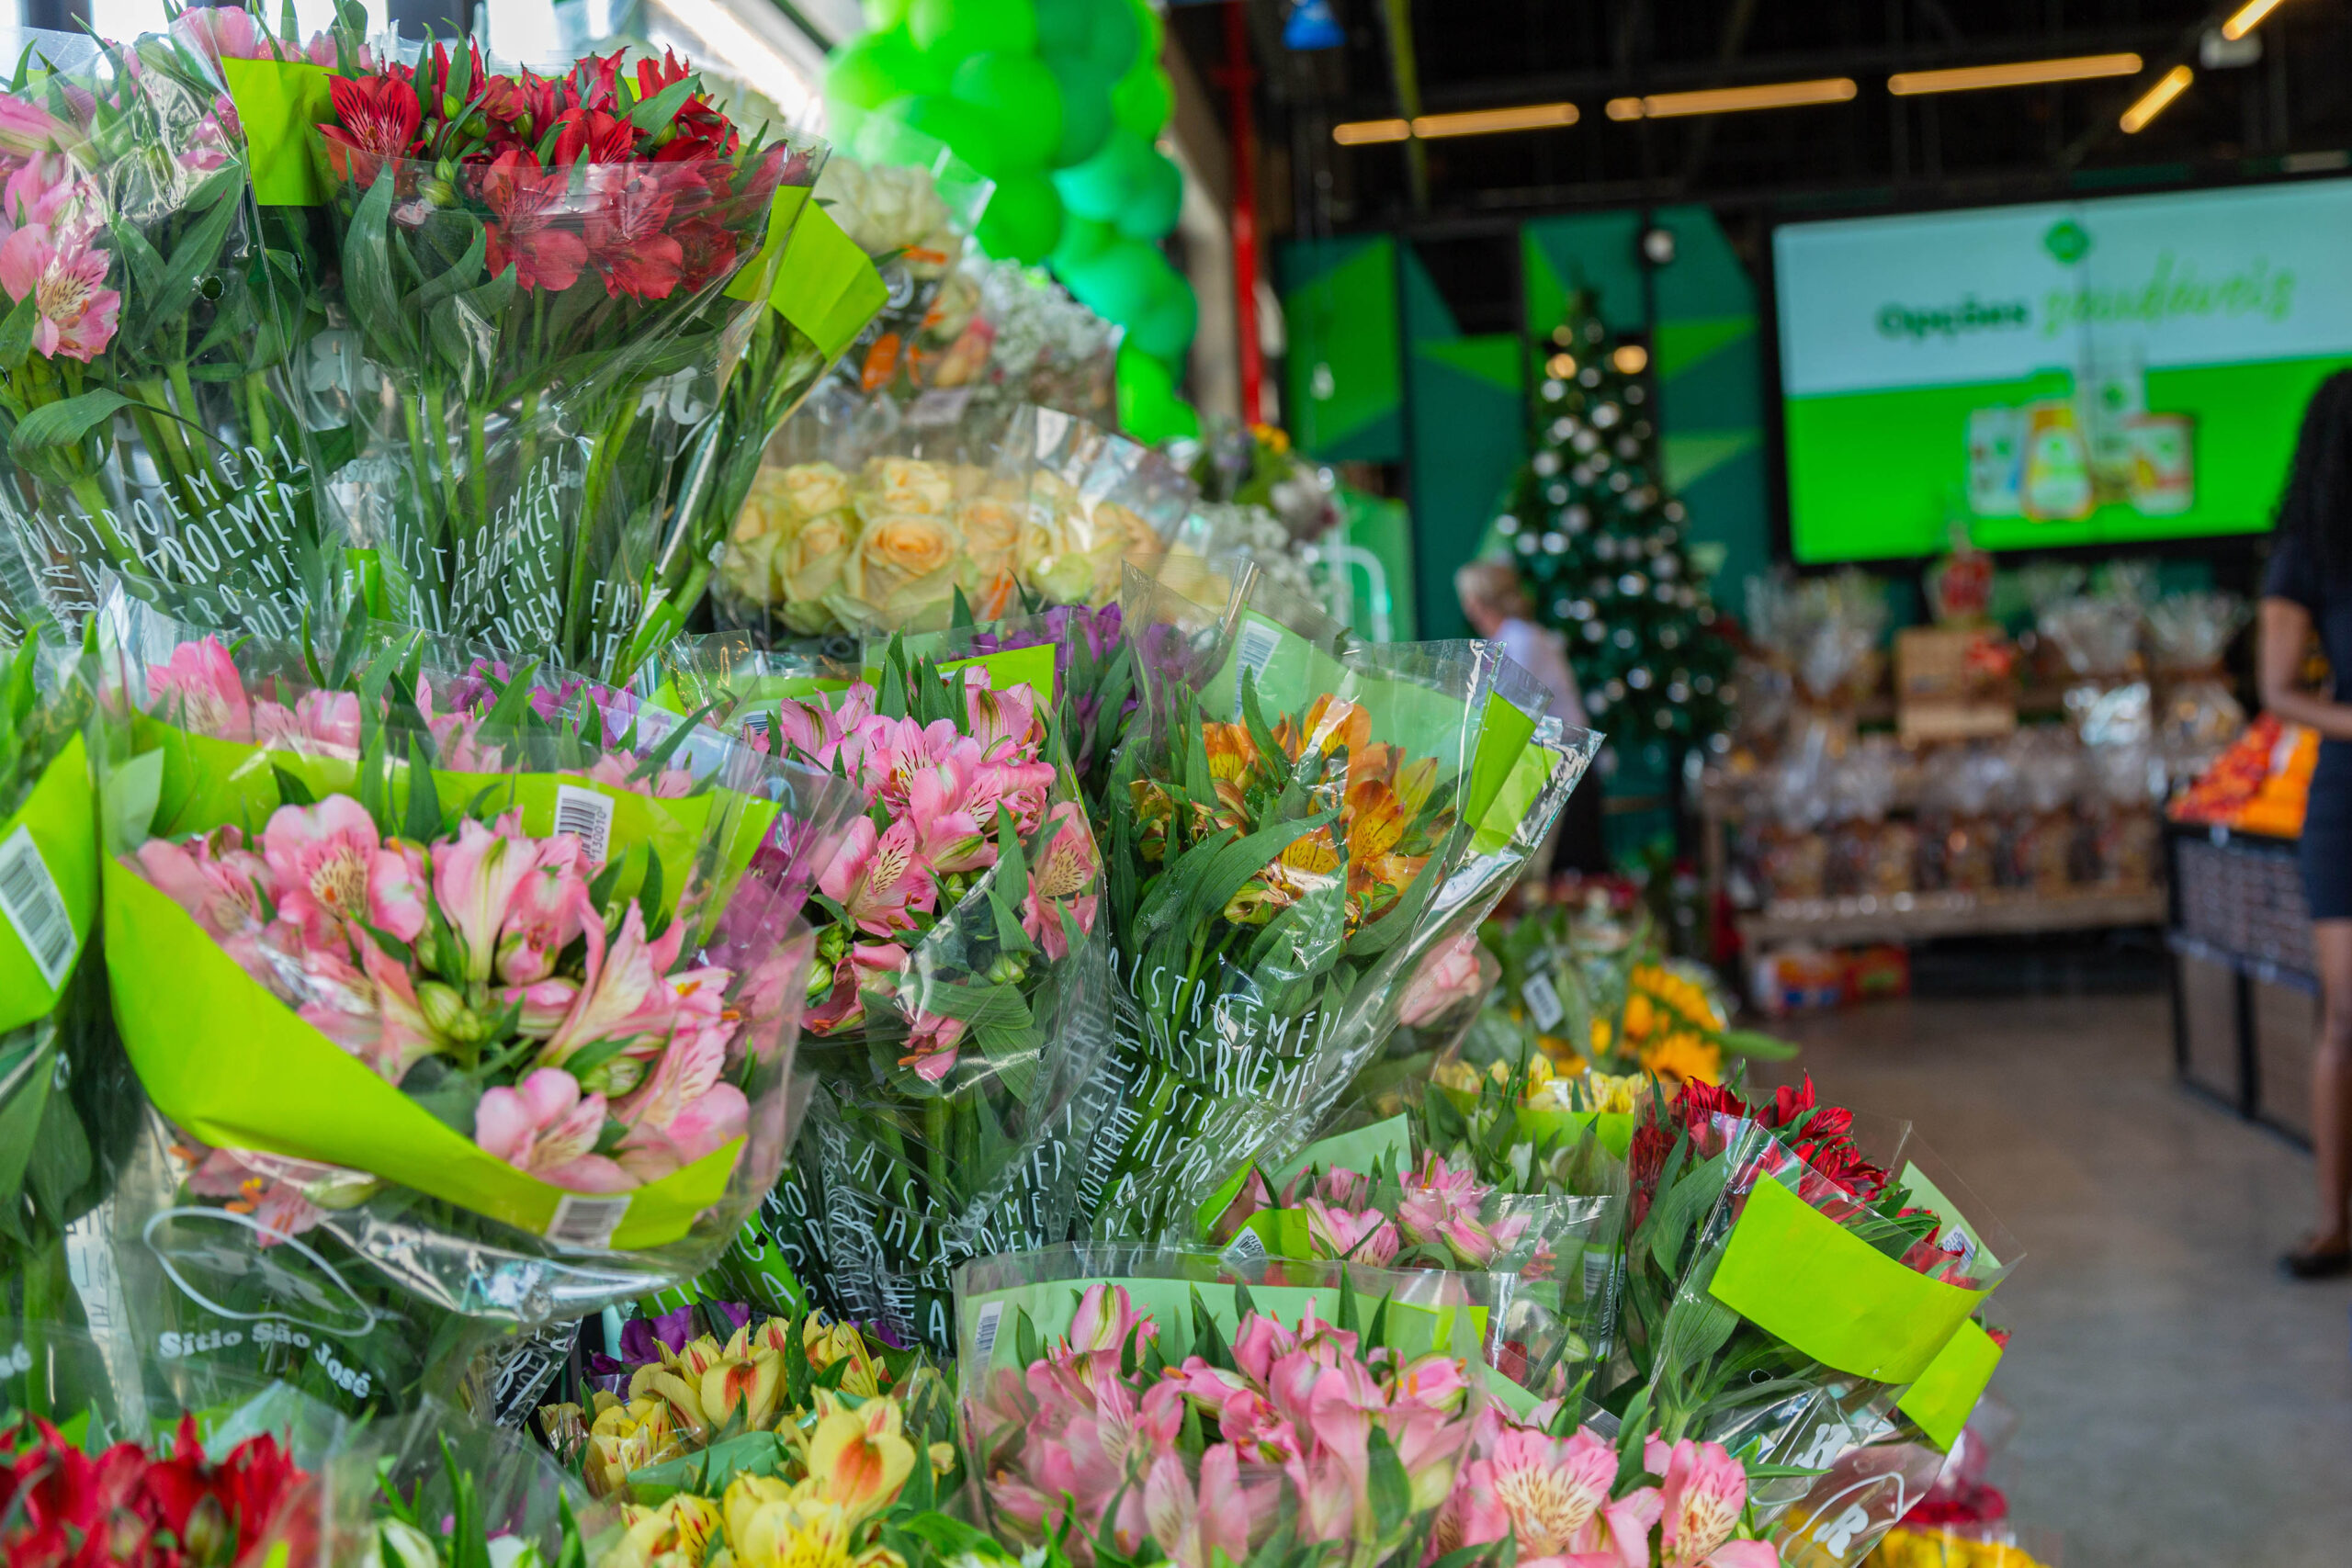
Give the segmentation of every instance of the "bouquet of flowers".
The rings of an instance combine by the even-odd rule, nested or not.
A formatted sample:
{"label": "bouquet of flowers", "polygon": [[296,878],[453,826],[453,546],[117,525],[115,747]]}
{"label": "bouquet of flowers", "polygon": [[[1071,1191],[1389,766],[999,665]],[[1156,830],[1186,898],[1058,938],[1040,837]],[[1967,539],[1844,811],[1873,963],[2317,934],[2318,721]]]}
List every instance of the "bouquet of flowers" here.
{"label": "bouquet of flowers", "polygon": [[1122,610],[1116,602],[1091,609],[1085,606],[1056,606],[1036,615],[1013,617],[970,629],[971,648],[982,654],[1029,647],[1050,646],[1055,649],[1054,688],[1057,697],[1059,731],[1072,749],[1072,760],[1091,821],[1103,821],[1102,799],[1117,742],[1137,709],[1132,647],[1121,634]]}
{"label": "bouquet of flowers", "polygon": [[0,113],[6,123],[4,214],[13,246],[0,270],[9,324],[0,334],[0,404],[12,424],[0,508],[8,527],[0,580],[15,579],[18,610],[76,626],[97,606],[106,575],[119,577],[143,596],[216,621],[233,615],[274,635],[292,635],[305,608],[321,604],[328,573],[300,427],[281,375],[293,353],[300,289],[288,255],[265,246],[248,184],[242,138],[209,58],[179,34],[149,36],[130,46],[35,31],[10,36]]}
{"label": "bouquet of flowers", "polygon": [[[326,664],[257,640],[237,651],[124,605],[108,651],[101,802],[108,962],[120,1034],[155,1110],[113,1214],[131,1311],[172,1324],[167,1340],[236,1354],[170,1365],[198,1380],[217,1359],[302,1372],[329,1398],[372,1404],[398,1397],[469,1319],[511,1325],[592,1309],[707,1263],[772,1179],[785,1148],[786,1086],[810,939],[794,917],[850,803],[832,782],[681,722],[650,749],[635,728],[610,739],[593,696],[538,714],[528,681],[492,684],[488,712],[474,713],[459,676],[424,674],[394,646],[354,671],[355,637]],[[207,1320],[248,1315],[273,1303],[303,1330],[217,1342]],[[425,1331],[403,1321],[414,1309],[461,1320]],[[184,978],[168,996],[146,982],[161,968]]]}
{"label": "bouquet of flowers", "polygon": [[1967,1220],[1950,1196],[1959,1183],[1922,1169],[1934,1156],[1907,1142],[1907,1128],[1876,1134],[1843,1109],[1817,1104],[1809,1081],[1751,1104],[1736,1091],[1692,1082],[1669,1107],[1653,1100],[1633,1134],[1623,1379],[1600,1399],[1614,1407],[1638,1398],[1669,1440],[1700,1436],[1799,1473],[1758,1500],[1768,1520],[1804,1503],[1792,1525],[1825,1540],[1819,1521],[1862,1510],[1838,1536],[1834,1562],[1856,1562],[1895,1516],[1882,1506],[1903,1496],[1902,1465],[1854,1467],[1831,1507],[1813,1496],[1817,1477],[1876,1448],[1913,1431],[1948,1447],[1998,1358],[1969,1319],[2016,1261],[2015,1244],[1986,1222]]}
{"label": "bouquet of flowers", "polygon": [[1246,572],[1227,607],[1212,613],[1167,590],[1137,592],[1125,610],[1141,674],[1142,706],[1109,789],[1109,906],[1120,984],[1113,1066],[1099,1087],[1101,1129],[1086,1175],[1087,1211],[1125,1234],[1151,1237],[1170,1227],[1243,1167],[1295,1149],[1395,1028],[1406,975],[1498,898],[1589,757],[1591,737],[1557,751],[1539,742],[1535,723],[1498,687],[1507,667],[1489,644],[1435,644],[1337,649],[1338,633],[1293,605],[1279,621],[1257,606],[1275,604]]}
{"label": "bouquet of flowers", "polygon": [[[1219,1316],[1189,1284],[1147,1292],[1170,1303],[1139,1307],[1129,1279],[1036,1286],[1028,1299],[1067,1298],[1042,1330],[1026,1306],[978,1317],[984,1337],[968,1345],[962,1378],[966,1423],[986,1519],[1001,1537],[1024,1547],[1057,1540],[1079,1564],[1166,1562],[1195,1568],[1228,1562],[1419,1563],[1449,1551],[1442,1512],[1468,1458],[1481,1402],[1472,1364],[1416,1314],[1383,1299],[1365,1322],[1357,1293],[1347,1286],[1285,1292],[1298,1303],[1281,1311],[1260,1307],[1247,1284],[1220,1290],[1230,1309]],[[1003,1305],[979,1288],[990,1278],[1031,1264],[1008,1258],[977,1268],[969,1297]]]}
{"label": "bouquet of flowers", "polygon": [[580,1487],[541,1449],[514,1434],[479,1424],[445,1405],[429,1401],[403,1416],[358,1427],[322,1465],[323,1531],[317,1562],[381,1568],[585,1568],[591,1543],[610,1529]]}
{"label": "bouquet of flowers", "polygon": [[1514,1382],[1547,1397],[1574,1399],[1609,1353],[1615,1306],[1617,1259],[1625,1206],[1622,1169],[1589,1148],[1499,1149],[1464,1139],[1447,1152],[1414,1139],[1408,1117],[1400,1117],[1313,1145],[1272,1176],[1252,1168],[1231,1191],[1214,1195],[1198,1216],[1207,1243],[1228,1251],[1362,1264],[1386,1269],[1438,1269],[1462,1273],[1486,1315],[1480,1337],[1487,1363]]}
{"label": "bouquet of flowers", "polygon": [[734,719],[786,756],[807,761],[856,784],[867,808],[819,882],[816,960],[805,969],[808,1002],[799,1062],[815,1075],[808,1115],[778,1200],[763,1210],[792,1267],[835,1313],[944,1349],[951,1343],[949,1269],[956,1261],[1011,1242],[1058,1240],[1073,1219],[1072,1099],[1102,1049],[1105,957],[1097,925],[1101,863],[1052,720],[1049,650],[1020,649],[947,668],[891,647],[873,680],[737,713]]}
{"label": "bouquet of flowers", "polygon": [[905,376],[917,387],[928,380],[913,356],[934,301],[955,271],[994,190],[993,184],[954,155],[944,144],[895,119],[875,115],[863,121],[820,177],[816,193],[851,240],[875,262],[888,293],[888,302],[859,334],[844,361],[843,371],[865,394],[889,390]]}
{"label": "bouquet of flowers", "polygon": [[22,1279],[28,1312],[54,1313],[67,1283],[58,1243],[66,1226],[106,1196],[136,1124],[137,1095],[108,1024],[103,964],[96,937],[98,890],[95,798],[83,729],[92,707],[87,660],[30,640],[0,659],[0,1275]]}
{"label": "bouquet of flowers", "polygon": [[[669,55],[627,67],[620,53],[584,59],[557,77],[489,70],[476,47],[435,46],[416,66],[371,61],[349,45],[329,85],[334,113],[319,127],[341,293],[332,303],[350,321],[356,342],[316,400],[345,457],[322,479],[351,544],[372,553],[382,605],[407,623],[511,649],[551,651],[566,664],[603,673],[642,649],[636,636],[668,535],[667,451],[644,464],[640,423],[692,392],[697,369],[722,366],[767,294],[822,154],[817,144],[746,136],[713,105],[694,71]],[[700,423],[691,412],[667,412],[678,430]]]}
{"label": "bouquet of flowers", "polygon": [[988,328],[982,384],[988,392],[1010,403],[1032,403],[1107,426],[1116,422],[1115,361],[1121,329],[1076,300],[1044,270],[1004,259],[977,265],[980,304],[976,321]]}

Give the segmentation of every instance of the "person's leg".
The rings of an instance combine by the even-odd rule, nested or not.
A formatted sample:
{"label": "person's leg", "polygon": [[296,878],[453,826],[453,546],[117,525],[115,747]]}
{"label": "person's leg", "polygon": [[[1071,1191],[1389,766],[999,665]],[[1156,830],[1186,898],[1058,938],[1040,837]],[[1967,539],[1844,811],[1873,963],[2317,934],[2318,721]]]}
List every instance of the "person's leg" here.
{"label": "person's leg", "polygon": [[2320,1020],[2312,1059],[2312,1132],[2316,1170],[2319,1219],[2318,1228],[2288,1261],[2291,1269],[2299,1260],[2311,1264],[2352,1254],[2352,1229],[2347,1229],[2347,1203],[2352,1203],[2352,919],[2322,919],[2313,923],[2314,949],[2322,991]]}

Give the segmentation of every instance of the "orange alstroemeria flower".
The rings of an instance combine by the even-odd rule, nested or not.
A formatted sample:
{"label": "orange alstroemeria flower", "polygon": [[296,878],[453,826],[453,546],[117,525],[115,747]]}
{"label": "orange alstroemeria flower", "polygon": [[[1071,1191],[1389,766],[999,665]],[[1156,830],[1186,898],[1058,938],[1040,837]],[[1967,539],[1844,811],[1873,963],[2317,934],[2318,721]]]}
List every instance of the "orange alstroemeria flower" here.
{"label": "orange alstroemeria flower", "polygon": [[1220,784],[1239,784],[1258,764],[1260,756],[1245,725],[1207,721],[1202,725],[1204,745],[1212,778]]}

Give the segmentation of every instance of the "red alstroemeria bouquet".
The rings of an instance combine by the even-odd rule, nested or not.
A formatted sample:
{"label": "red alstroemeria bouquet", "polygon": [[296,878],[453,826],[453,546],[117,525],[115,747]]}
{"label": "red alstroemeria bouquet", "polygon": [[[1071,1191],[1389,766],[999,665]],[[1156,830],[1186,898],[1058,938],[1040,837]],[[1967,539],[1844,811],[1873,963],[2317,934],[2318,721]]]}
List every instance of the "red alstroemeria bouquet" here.
{"label": "red alstroemeria bouquet", "polygon": [[0,1556],[14,1568],[75,1568],[101,1564],[124,1568],[241,1568],[265,1561],[308,1562],[317,1540],[316,1489],[275,1437],[266,1434],[244,1439],[216,1462],[207,1457],[192,1416],[184,1416],[168,1449],[120,1441],[91,1454],[45,1420],[22,1421],[0,1432]]}
{"label": "red alstroemeria bouquet", "polygon": [[627,66],[620,52],[587,58],[558,76],[490,70],[476,49],[435,45],[419,63],[347,64],[331,84],[334,118],[320,126],[340,269],[342,308],[356,330],[363,362],[346,378],[345,460],[322,464],[352,541],[378,552],[382,607],[413,623],[609,675],[636,638],[664,535],[666,464],[642,462],[640,421],[727,360],[729,336],[763,302],[796,206],[778,192],[814,185],[822,144],[748,137],[714,105],[695,73],[671,55]]}

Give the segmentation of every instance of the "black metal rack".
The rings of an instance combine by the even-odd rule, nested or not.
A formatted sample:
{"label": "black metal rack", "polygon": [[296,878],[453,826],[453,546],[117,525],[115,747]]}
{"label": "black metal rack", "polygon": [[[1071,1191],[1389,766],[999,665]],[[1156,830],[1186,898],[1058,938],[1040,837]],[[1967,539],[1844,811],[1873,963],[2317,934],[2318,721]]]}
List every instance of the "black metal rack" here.
{"label": "black metal rack", "polygon": [[2168,824],[2165,834],[2175,1065],[2183,1087],[2299,1142],[2308,1142],[2297,1064],[2308,1066],[2310,1012],[2319,993],[2310,946],[2310,928],[2296,862],[2297,840],[2215,826]]}

